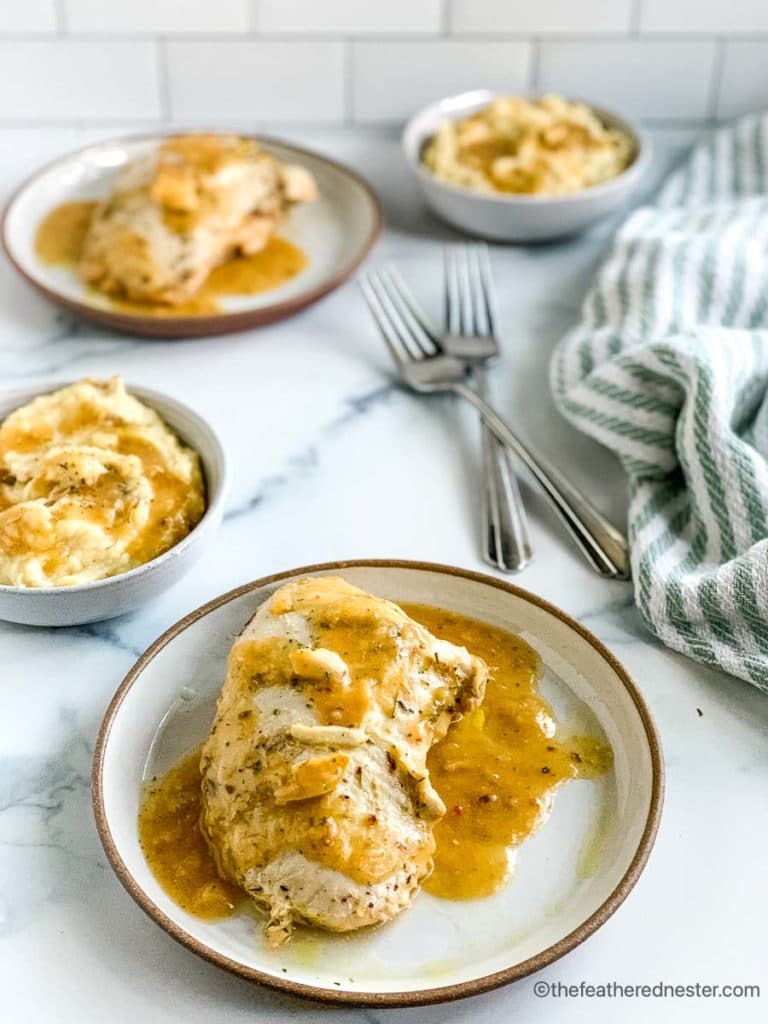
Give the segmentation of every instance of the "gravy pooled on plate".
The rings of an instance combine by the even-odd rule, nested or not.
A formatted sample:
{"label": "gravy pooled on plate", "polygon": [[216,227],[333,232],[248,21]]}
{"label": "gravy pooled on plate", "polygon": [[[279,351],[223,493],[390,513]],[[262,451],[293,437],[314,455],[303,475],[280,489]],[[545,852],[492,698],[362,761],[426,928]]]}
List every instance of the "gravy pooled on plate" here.
{"label": "gravy pooled on plate", "polygon": [[185,446],[155,411],[127,392],[119,376],[103,381],[88,379],[36,398],[11,413],[0,425],[0,584],[29,587],[75,586],[119,574],[150,561],[182,540],[197,525],[205,510],[205,487],[198,453]]}
{"label": "gravy pooled on plate", "polygon": [[405,610],[435,634],[469,647],[490,669],[483,704],[453,725],[443,740],[432,748],[427,762],[432,782],[446,805],[447,813],[435,826],[435,870],[423,887],[435,895],[458,900],[485,897],[500,889],[508,874],[508,853],[533,835],[548,817],[557,788],[568,779],[589,779],[601,775],[612,766],[611,748],[589,737],[560,736],[553,710],[539,692],[540,658],[524,640],[501,629],[461,615],[426,606],[406,605]]}
{"label": "gravy pooled on plate", "polygon": [[145,856],[160,884],[182,909],[202,919],[214,920],[229,916],[238,910],[247,898],[244,890],[221,877],[199,824],[201,811],[200,749],[189,755],[160,778],[154,778],[146,785],[139,820],[139,841]]}

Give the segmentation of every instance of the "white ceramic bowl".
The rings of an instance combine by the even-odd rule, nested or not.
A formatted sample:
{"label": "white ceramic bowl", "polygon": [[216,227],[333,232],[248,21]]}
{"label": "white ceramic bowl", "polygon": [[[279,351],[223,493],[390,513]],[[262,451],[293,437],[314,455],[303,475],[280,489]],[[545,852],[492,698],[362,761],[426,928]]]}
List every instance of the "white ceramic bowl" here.
{"label": "white ceramic bowl", "polygon": [[605,125],[624,131],[634,142],[635,156],[629,167],[615,178],[602,184],[562,197],[519,195],[486,195],[440,181],[423,164],[421,158],[424,146],[445,120],[457,120],[477,112],[491,101],[495,94],[488,90],[475,90],[441,100],[421,110],[409,120],[403,132],[402,143],[408,163],[416,177],[428,205],[441,219],[469,234],[495,241],[518,242],[543,241],[576,233],[590,226],[603,217],[618,210],[629,200],[649,167],[652,149],[649,136],[613,113],[589,104]]}
{"label": "white ceramic bowl", "polygon": [[[466,997],[515,980],[546,966],[582,942],[613,914],[635,884],[649,855],[661,813],[664,768],[659,740],[642,696],[620,664],[588,631],[542,599],[498,579],[451,567],[412,562],[348,561],[294,569],[238,588],[197,609],[168,630],[141,656],[119,687],[103,721],[94,753],[93,794],[97,827],[111,865],[128,892],[158,925],[199,956],[244,978],[303,996],[355,1005],[415,1005]],[[541,688],[564,728],[606,738],[614,752],[614,769],[603,777],[564,786],[544,827],[519,850],[514,873],[500,891],[486,899],[447,902],[422,891],[411,908],[385,926],[343,936],[304,929],[278,950],[267,947],[258,919],[248,912],[220,921],[199,920],[180,908],[158,883],[147,863],[139,841],[137,823],[143,781],[165,771],[200,744],[210,729],[231,643],[256,610],[282,583],[307,575],[337,575],[383,598],[441,606],[521,634],[541,654]],[[600,965],[585,952],[581,964]]]}
{"label": "white ceramic bowl", "polygon": [[[90,583],[71,587],[36,588],[0,585],[0,619],[35,626],[73,626],[111,618],[133,610],[169,587],[190,569],[214,535],[221,521],[226,477],[226,459],[219,439],[207,422],[190,408],[167,396],[152,390],[129,385],[128,390],[157,411],[166,423],[192,448],[200,454],[207,490],[206,511],[197,526],[177,544],[158,557],[128,572]],[[70,382],[62,382],[47,387],[0,396],[0,422],[14,410],[37,396],[65,386]]]}

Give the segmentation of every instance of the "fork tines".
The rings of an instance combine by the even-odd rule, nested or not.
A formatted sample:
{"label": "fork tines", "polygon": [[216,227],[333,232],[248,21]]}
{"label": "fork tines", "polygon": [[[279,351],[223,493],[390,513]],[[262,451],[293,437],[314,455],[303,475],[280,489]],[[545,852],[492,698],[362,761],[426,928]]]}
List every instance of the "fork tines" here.
{"label": "fork tines", "polygon": [[364,296],[392,356],[400,364],[404,357],[411,359],[419,359],[435,355],[439,350],[439,341],[436,333],[397,270],[388,265],[380,269],[369,270],[358,279]]}
{"label": "fork tines", "polygon": [[453,335],[484,336],[497,336],[497,316],[494,289],[487,246],[483,243],[447,246],[445,250],[446,308],[446,321],[448,332]]}

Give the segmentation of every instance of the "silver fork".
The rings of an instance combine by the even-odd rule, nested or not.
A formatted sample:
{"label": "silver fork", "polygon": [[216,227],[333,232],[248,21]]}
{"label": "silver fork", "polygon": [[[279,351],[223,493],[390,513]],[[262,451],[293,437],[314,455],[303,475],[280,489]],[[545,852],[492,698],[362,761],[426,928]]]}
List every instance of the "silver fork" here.
{"label": "silver fork", "polygon": [[[482,517],[482,549],[484,559],[493,567],[508,572],[519,571],[530,562],[532,555],[527,519],[513,470],[505,449],[483,423],[482,452],[483,466]],[[486,400],[484,362],[499,355],[498,342],[490,329],[495,323],[493,311],[485,317],[475,316],[471,293],[467,300],[455,286],[453,271],[459,269],[451,260],[446,249],[446,333],[440,336],[394,266],[388,263],[381,271],[406,306],[419,333],[424,354],[436,355],[441,352],[455,355],[473,368],[473,384]],[[476,285],[484,290],[474,295],[475,299],[493,301],[493,295],[482,285]]]}
{"label": "silver fork", "polygon": [[495,410],[467,384],[467,364],[454,356],[434,352],[391,276],[371,270],[360,278],[361,288],[379,329],[404,381],[415,391],[424,393],[451,392],[460,396],[476,408],[497,438],[511,449],[530,472],[588,561],[597,572],[611,578],[628,578],[630,569],[626,539],[581,492],[563,477],[561,473],[529,449]]}
{"label": "silver fork", "polygon": [[[444,254],[446,331],[442,339],[442,350],[470,363],[475,389],[486,402],[490,399],[487,362],[500,356],[495,296],[487,246],[480,244],[447,246]],[[507,451],[482,420],[481,442],[483,474],[483,556],[490,565],[508,572],[521,571],[533,558],[527,517],[514,470]],[[403,300],[409,297],[401,290]]]}

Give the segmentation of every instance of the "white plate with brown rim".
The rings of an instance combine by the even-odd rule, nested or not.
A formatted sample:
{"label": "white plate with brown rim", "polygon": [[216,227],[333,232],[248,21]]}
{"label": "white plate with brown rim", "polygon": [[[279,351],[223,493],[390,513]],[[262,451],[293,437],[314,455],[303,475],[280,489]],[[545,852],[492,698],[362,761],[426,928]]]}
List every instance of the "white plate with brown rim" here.
{"label": "white plate with brown rim", "polygon": [[169,134],[150,134],[112,139],[92,145],[57,159],[24,182],[7,204],[2,218],[2,245],[13,266],[29,284],[49,300],[96,323],[139,336],[172,338],[195,337],[234,332],[280,320],[311,304],[343,283],[363,260],[381,231],[381,213],[377,196],[369,184],[353,170],[318,153],[271,138],[258,136],[259,144],[280,161],[301,164],[313,174],[318,185],[319,199],[293,209],[277,234],[303,251],[307,265],[295,276],[276,287],[248,295],[229,295],[217,299],[218,311],[175,316],[171,306],[160,315],[112,303],[109,298],[85,286],[72,266],[45,263],[36,252],[37,231],[46,216],[60,204],[102,199],[109,194],[114,177],[125,164],[152,151],[169,138]]}
{"label": "white plate with brown rim", "polygon": [[[659,823],[663,793],[663,760],[658,736],[643,698],[623,667],[593,635],[552,605],[499,579],[452,567],[422,563],[373,560],[329,563],[284,572],[240,587],[199,608],[172,627],[145,652],[125,678],[106,713],[96,745],[93,774],[95,820],[110,863],[128,892],[152,919],[189,950],[243,978],[311,998],[355,1005],[419,1005],[469,996],[512,982],[548,965],[585,940],[615,912],[635,884],[650,853]],[[602,777],[561,787],[547,823],[518,850],[514,871],[500,890],[481,900],[451,901],[420,892],[411,907],[385,926],[342,936],[306,930],[278,950],[268,948],[253,915],[247,912],[219,921],[200,920],[181,909],[157,882],[141,850],[137,825],[143,782],[171,767],[201,743],[209,730],[231,643],[258,607],[284,582],[303,576],[335,574],[380,597],[447,609],[523,636],[542,659],[541,689],[563,726],[607,740],[613,751],[613,769]]]}

